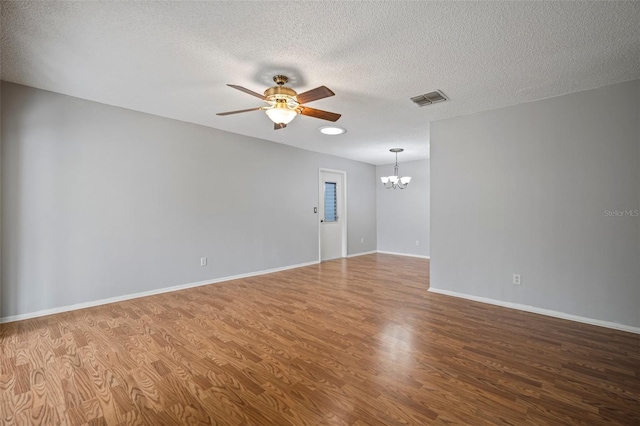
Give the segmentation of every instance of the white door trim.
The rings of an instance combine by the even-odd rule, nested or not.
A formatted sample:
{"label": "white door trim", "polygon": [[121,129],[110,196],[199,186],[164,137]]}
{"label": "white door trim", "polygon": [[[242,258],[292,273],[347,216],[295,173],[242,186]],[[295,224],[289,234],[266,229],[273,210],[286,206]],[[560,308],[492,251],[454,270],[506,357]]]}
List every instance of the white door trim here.
{"label": "white door trim", "polygon": [[[347,171],[325,168],[320,167],[318,174],[318,198],[319,206],[322,201],[320,197],[323,197],[324,188],[323,184],[322,173],[325,172],[336,173],[342,175],[342,190],[343,220],[341,221],[342,245],[342,257],[347,258],[347,178]],[[321,225],[319,217],[317,222],[318,230],[318,262],[322,262],[321,251],[322,246],[321,233]]]}

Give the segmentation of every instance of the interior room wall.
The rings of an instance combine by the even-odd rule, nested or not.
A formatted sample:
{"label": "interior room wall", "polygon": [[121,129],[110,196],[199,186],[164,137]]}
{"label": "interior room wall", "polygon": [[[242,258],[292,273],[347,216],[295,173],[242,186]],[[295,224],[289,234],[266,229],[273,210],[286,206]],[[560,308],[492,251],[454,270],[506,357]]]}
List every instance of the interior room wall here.
{"label": "interior room wall", "polygon": [[[1,182],[2,176],[2,149],[0,149],[0,242],[2,241],[2,225],[1,227],[2,219],[2,186]],[[0,244],[0,318],[2,318],[2,272],[1,251],[2,249]],[[2,108],[1,104],[2,94],[2,84],[0,84],[0,117],[2,116]],[[2,137],[2,121],[0,118],[0,138]],[[2,7],[0,4],[0,14]],[[1,72],[1,63],[0,65],[0,74]],[[1,139],[0,141],[0,147],[1,145]]]}
{"label": "interior room wall", "polygon": [[399,171],[401,176],[411,176],[412,180],[406,189],[385,189],[380,182],[380,176],[388,176],[393,173],[394,163],[376,167],[377,187],[377,241],[378,251],[392,253],[425,257],[429,257],[430,235],[429,225],[430,221],[429,217],[430,211],[429,205],[430,199],[430,160],[419,160],[399,163]]}
{"label": "interior room wall", "polygon": [[[513,303],[631,327],[640,327],[640,171],[640,80],[431,123],[432,198],[431,257],[431,285],[433,289]],[[521,274],[521,285],[512,284],[512,274]]]}
{"label": "interior room wall", "polygon": [[[169,287],[318,261],[318,215],[312,211],[318,204],[318,171],[320,167],[347,171],[348,209],[348,254],[376,250],[375,166],[222,131],[4,82],[2,86],[2,316],[8,318],[76,304]],[[200,258],[208,257],[208,265],[200,267]]]}

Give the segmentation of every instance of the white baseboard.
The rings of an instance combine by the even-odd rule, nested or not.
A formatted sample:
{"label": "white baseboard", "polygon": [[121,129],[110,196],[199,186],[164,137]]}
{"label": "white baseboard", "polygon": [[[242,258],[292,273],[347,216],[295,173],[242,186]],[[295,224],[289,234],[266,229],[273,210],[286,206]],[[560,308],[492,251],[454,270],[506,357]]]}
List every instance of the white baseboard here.
{"label": "white baseboard", "polygon": [[0,318],[0,324],[18,321],[50,315],[108,304],[144,297],[196,287],[228,281],[262,275],[313,265],[318,264],[318,260],[310,262],[293,265],[231,276],[167,287],[159,289],[119,296],[87,302],[53,308],[29,313],[10,316]]}
{"label": "white baseboard", "polygon": [[386,251],[382,251],[378,250],[375,252],[382,254],[387,254],[401,256],[413,257],[417,258],[430,259],[430,256],[419,255],[404,253],[392,252]]}
{"label": "white baseboard", "polygon": [[430,287],[428,291],[431,292],[475,301],[504,307],[524,311],[568,320],[578,322],[624,331],[637,334],[640,334],[640,327],[636,327],[612,322],[583,317],[547,309],[522,304],[503,301],[477,296],[441,289]]}
{"label": "white baseboard", "polygon": [[346,257],[349,258],[366,255],[373,254],[377,253],[378,252],[374,250],[374,251],[363,252],[351,254]]}

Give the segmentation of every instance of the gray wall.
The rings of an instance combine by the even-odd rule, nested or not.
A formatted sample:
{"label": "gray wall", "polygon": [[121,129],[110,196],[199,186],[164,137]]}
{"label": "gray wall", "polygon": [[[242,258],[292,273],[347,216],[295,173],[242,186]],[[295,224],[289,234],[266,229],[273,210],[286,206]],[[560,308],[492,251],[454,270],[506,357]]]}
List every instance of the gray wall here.
{"label": "gray wall", "polygon": [[[422,256],[429,256],[429,219],[430,211],[429,207],[430,195],[430,163],[428,159],[408,162],[399,162],[399,172],[401,176],[411,176],[412,180],[408,187],[403,190],[385,189],[380,182],[380,176],[389,176],[393,173],[394,164],[376,166],[377,184],[377,246],[380,251]],[[420,242],[416,247],[416,240]]]}
{"label": "gray wall", "polygon": [[[435,288],[558,311],[564,313],[636,327],[640,326],[640,219],[629,212],[620,216],[608,216],[606,211],[640,210],[640,80],[431,123],[432,192],[431,285]],[[522,273],[522,286],[512,285],[512,273]]]}
{"label": "gray wall", "polygon": [[[2,87],[2,312],[4,317],[205,280],[318,261],[318,215],[312,212],[318,201],[318,167],[346,170],[348,189],[348,253],[376,250],[376,198],[374,166],[169,119],[3,82]],[[198,266],[201,256],[210,259],[207,267]]]}
{"label": "gray wall", "polygon": [[[0,151],[0,318],[2,318],[2,287],[1,283],[2,271],[2,266],[1,257],[2,247],[1,243],[2,239],[2,225],[1,227],[2,219],[2,148]],[[0,118],[0,148],[1,148],[2,134],[2,121]],[[0,84],[0,101],[2,98],[2,84]],[[0,103],[0,117],[2,116],[2,111],[1,100]],[[0,14],[1,12],[2,6],[0,2]],[[1,74],[1,60],[0,62],[0,76]],[[0,41],[0,46],[2,44]]]}

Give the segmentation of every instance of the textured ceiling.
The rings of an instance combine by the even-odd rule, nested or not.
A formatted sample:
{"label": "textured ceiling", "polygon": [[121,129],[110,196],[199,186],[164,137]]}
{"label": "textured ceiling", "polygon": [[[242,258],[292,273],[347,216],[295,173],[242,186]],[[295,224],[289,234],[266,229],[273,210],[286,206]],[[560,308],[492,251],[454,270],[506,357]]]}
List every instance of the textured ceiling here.
{"label": "textured ceiling", "polygon": [[[640,78],[640,2],[234,2],[2,2],[2,79],[65,94],[375,164],[393,163],[390,147],[404,147],[400,162],[429,157],[428,122],[475,112]],[[316,130],[329,122],[299,115],[285,130],[275,131],[262,111],[218,118],[214,113],[260,106],[262,101],[225,86],[229,82],[260,92],[272,84],[271,77],[281,72],[291,77],[290,84],[298,93],[325,84],[337,94],[309,105],[344,115],[337,124],[347,129],[347,134],[335,137],[323,136]],[[445,103],[418,108],[408,98],[440,88],[451,100]]]}

